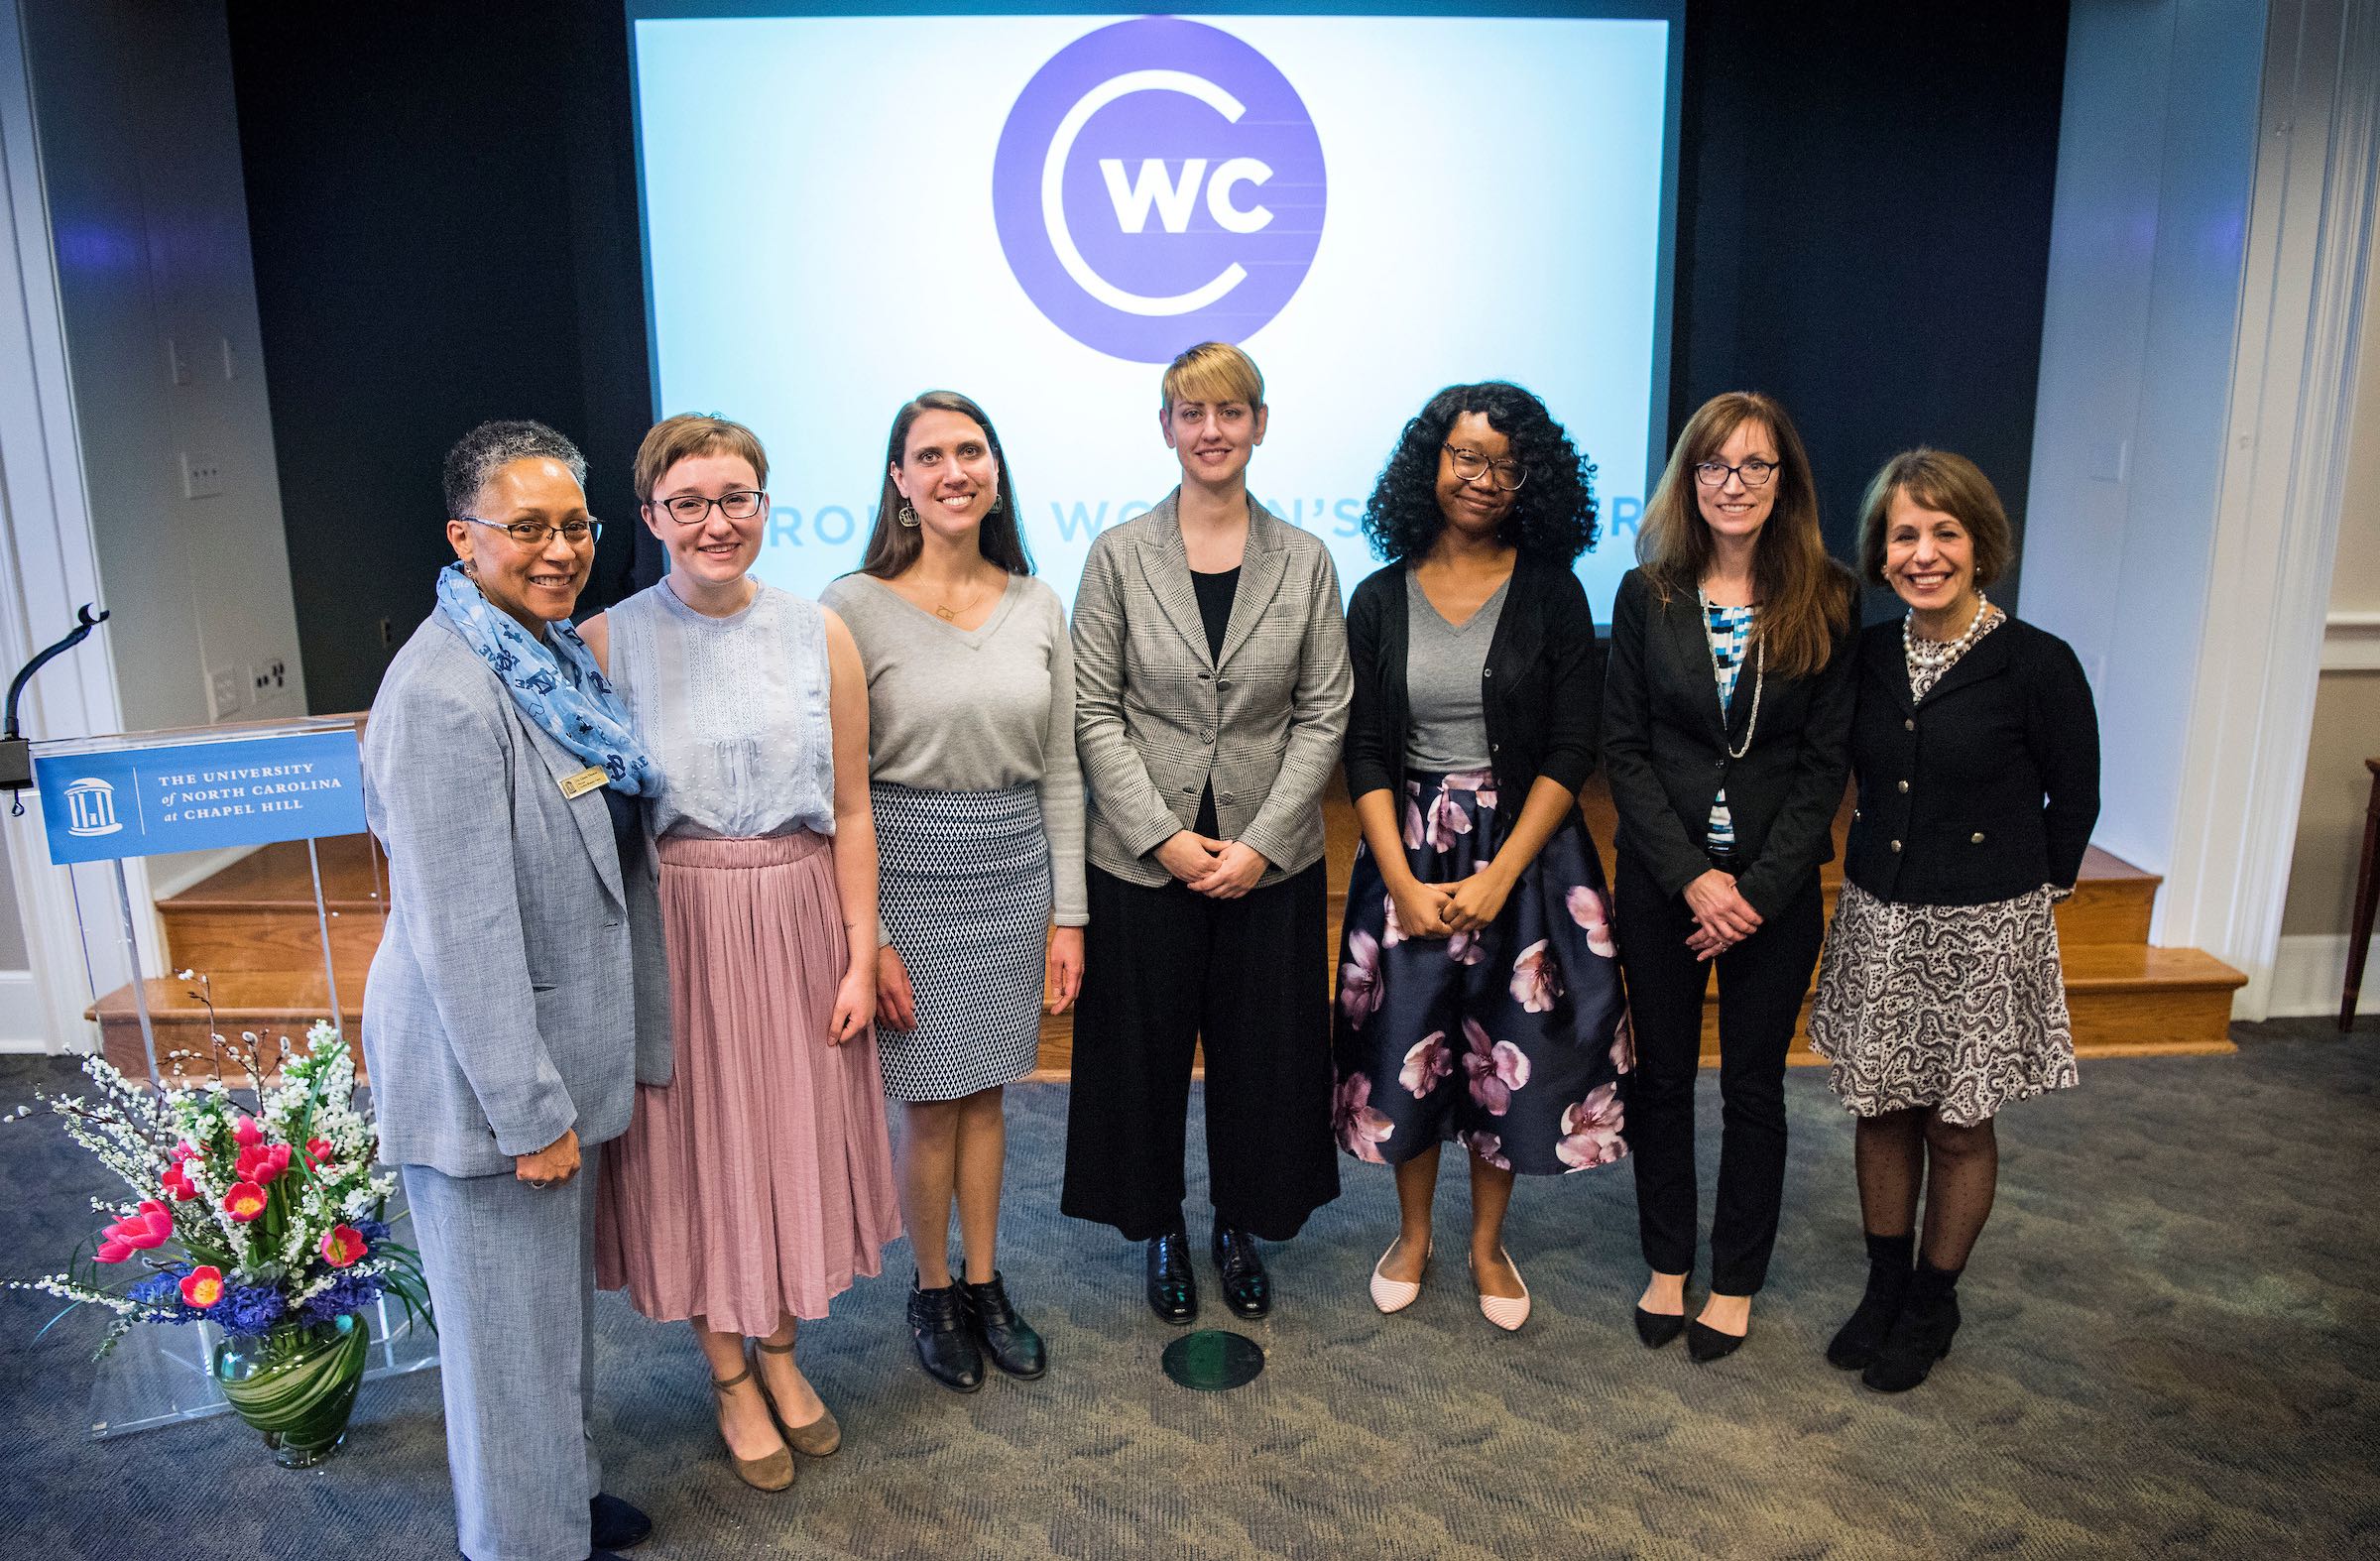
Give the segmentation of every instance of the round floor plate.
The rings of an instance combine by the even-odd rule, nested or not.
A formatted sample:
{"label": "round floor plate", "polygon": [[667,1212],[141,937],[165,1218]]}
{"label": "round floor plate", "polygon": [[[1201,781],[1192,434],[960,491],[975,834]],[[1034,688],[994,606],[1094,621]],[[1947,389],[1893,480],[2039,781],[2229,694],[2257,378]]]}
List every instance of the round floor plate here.
{"label": "round floor plate", "polygon": [[1167,1346],[1161,1355],[1162,1368],[1169,1379],[1179,1385],[1200,1390],[1227,1390],[1247,1384],[1263,1371],[1265,1362],[1262,1350],[1250,1338],[1226,1331],[1207,1329],[1190,1332]]}

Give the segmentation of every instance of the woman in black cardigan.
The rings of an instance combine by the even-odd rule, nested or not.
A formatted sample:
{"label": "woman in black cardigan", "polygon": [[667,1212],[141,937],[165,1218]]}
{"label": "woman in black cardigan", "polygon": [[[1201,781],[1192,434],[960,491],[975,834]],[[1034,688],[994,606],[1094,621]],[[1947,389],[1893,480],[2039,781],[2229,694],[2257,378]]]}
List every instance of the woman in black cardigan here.
{"label": "woman in black cardigan", "polygon": [[[1687,421],[1642,523],[1638,559],[1616,593],[1604,720],[1605,759],[1618,818],[1618,927],[1638,1056],[1627,1099],[1643,1254],[1652,1272],[1634,1318],[1642,1342],[1659,1348],[1684,1331],[1696,1362],[1716,1360],[1740,1345],[1775,1243],[1786,1156],[1783,1069],[1823,935],[1818,867],[1832,855],[1832,824],[1846,787],[1853,581],[1825,555],[1808,457],[1784,409],[1762,395],[1715,397]],[[1712,1292],[1697,1322],[1685,1324],[1685,1290],[1697,1244],[1694,1101],[1707,985],[1714,965],[1719,973],[1723,1140],[1712,1245]]]}
{"label": "woman in black cardigan", "polygon": [[1577,793],[1595,765],[1601,667],[1591,613],[1571,563],[1594,540],[1593,471],[1535,396],[1505,383],[1450,387],[1408,423],[1366,509],[1365,528],[1387,564],[1357,587],[1348,618],[1355,686],[1345,768],[1364,835],[1348,890],[1335,1040],[1338,1136],[1351,1155],[1395,1166],[1402,1223],[1371,1275],[1372,1301],[1388,1313],[1415,1299],[1431,1253],[1431,1213],[1442,1141],[1467,1146],[1473,1209],[1469,1254],[1483,1315],[1506,1331],[1522,1326],[1530,1295],[1500,1242],[1514,1177],[1606,1165],[1624,1155],[1617,1082],[1627,1066],[1625,1016],[1601,864],[1578,816]]}
{"label": "woman in black cardigan", "polygon": [[[2098,810],[2098,743],[2092,695],[2074,652],[2059,638],[2009,617],[1981,594],[2012,558],[2011,531],[1996,494],[1978,469],[1958,455],[1918,449],[1893,458],[1871,483],[1863,507],[1861,560],[1867,578],[1889,586],[1909,605],[1905,618],[1868,628],[1859,641],[1852,760],[1860,794],[1846,848],[1845,877],[1810,1021],[1814,1046],[1833,1063],[1833,1086],[1857,1118],[1856,1166],[1870,1270],[1865,1296],[1829,1348],[1829,1359],[1882,1391],[1902,1391],[1922,1381],[1960,1325],[1954,1284],[1993,1203],[1998,1158],[1992,1119],[2003,1104],[2075,1084],[2076,1070],[2052,905],[2075,886]],[[1920,1181],[1926,1193],[1923,1251],[1911,1268]]]}

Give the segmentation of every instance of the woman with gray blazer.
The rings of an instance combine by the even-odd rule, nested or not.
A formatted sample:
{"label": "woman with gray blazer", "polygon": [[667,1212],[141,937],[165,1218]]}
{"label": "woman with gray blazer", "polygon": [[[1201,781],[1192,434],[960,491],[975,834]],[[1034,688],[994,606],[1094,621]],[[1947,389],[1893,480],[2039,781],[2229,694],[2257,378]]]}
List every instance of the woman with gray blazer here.
{"label": "woman with gray blazer", "polygon": [[1198,1308],[1182,1209],[1187,1101],[1194,1047],[1203,1043],[1214,1256],[1228,1306],[1240,1317],[1265,1316],[1271,1297],[1256,1240],[1287,1241],[1339,1187],[1332,1140],[1322,792],[1339,758],[1352,688],[1339,580],[1321,540],[1277,519],[1248,495],[1246,465],[1266,430],[1261,377],[1238,347],[1207,342],[1176,357],[1163,378],[1160,428],[1181,464],[1182,483],[1146,516],[1099,535],[1084,569],[1073,622],[1078,750],[1088,792],[1089,918],[1075,1043],[1062,1210],[1146,1243],[1147,1303],[1163,1321],[1188,1323]]}
{"label": "woman with gray blazer", "polygon": [[390,664],[364,730],[367,820],[390,857],[390,917],[367,978],[362,1035],[385,1160],[400,1168],[437,1320],[447,1440],[461,1551],[473,1561],[545,1561],[636,1544],[652,1526],[632,1505],[603,1494],[591,1423],[594,1175],[581,1173],[585,1155],[628,1128],[635,1085],[667,1083],[671,1070],[657,902],[637,832],[636,797],[658,780],[628,730],[625,712],[568,619],[595,555],[579,452],[550,427],[518,421],[481,424],[445,459],[446,534],[458,557],[437,577],[437,606]]}

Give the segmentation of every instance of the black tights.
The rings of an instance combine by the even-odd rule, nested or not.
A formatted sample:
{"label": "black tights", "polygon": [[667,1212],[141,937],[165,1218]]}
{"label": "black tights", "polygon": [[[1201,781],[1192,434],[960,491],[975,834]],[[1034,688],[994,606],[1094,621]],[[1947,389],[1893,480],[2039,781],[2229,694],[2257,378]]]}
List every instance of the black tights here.
{"label": "black tights", "polygon": [[1963,1127],[1941,1121],[1932,1108],[1911,1108],[1856,1121],[1855,1161],[1864,1228],[1870,1236],[1908,1236],[1916,1220],[1921,1183],[1927,1192],[1921,1256],[1928,1266],[1952,1272],[1962,1269],[1990,1213],[1995,1193],[1998,1155],[1992,1121]]}

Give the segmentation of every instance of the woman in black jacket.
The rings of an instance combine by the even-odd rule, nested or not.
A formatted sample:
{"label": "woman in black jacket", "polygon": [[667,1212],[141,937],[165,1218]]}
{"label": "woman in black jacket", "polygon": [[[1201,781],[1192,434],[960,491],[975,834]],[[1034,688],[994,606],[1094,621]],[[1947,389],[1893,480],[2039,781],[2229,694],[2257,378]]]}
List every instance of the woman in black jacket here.
{"label": "woman in black jacket", "polygon": [[[2077,658],[2063,640],[2010,617],[1981,594],[2012,558],[2011,529],[1991,484],[1966,459],[1921,448],[1893,458],[1872,481],[1862,509],[1861,564],[1868,579],[1890,586],[1910,608],[1903,620],[1871,626],[1860,639],[1851,755],[1859,789],[1842,891],[1810,1021],[1814,1047],[1833,1062],[1833,1086],[1856,1118],[1856,1166],[1870,1270],[1864,1298],[1830,1346],[1828,1359],[1881,1391],[1903,1391],[1923,1381],[1960,1325],[1954,1284],[1993,1203],[1998,1159],[1992,1119],[2003,1104],[2075,1084],[2077,1076],[2052,905],[2074,888],[2098,810],[2098,742],[2093,699]],[[1911,1268],[1920,1179],[1927,1195],[1922,1252]]]}
{"label": "woman in black jacket", "polygon": [[[1783,1069],[1823,935],[1818,867],[1827,860],[1847,775],[1853,581],[1825,555],[1808,457],[1785,411],[1768,397],[1734,392],[1707,402],[1683,429],[1639,531],[1638,561],[1616,592],[1604,719],[1605,759],[1618,818],[1618,928],[1638,1055],[1627,1098],[1643,1252],[1652,1273],[1634,1318],[1642,1342],[1659,1348],[1684,1331],[1696,1362],[1716,1360],[1740,1345],[1775,1243],[1786,1156]],[[1694,1325],[1684,1323],[1684,1291],[1697,1245],[1694,1102],[1706,988],[1718,968],[1723,1133],[1708,1301]]]}
{"label": "woman in black jacket", "polygon": [[1357,587],[1348,619],[1355,687],[1345,767],[1363,833],[1347,900],[1334,1050],[1338,1079],[1336,1127],[1349,1154],[1395,1166],[1402,1225],[1372,1272],[1371,1299],[1385,1313],[1414,1300],[1431,1253],[1431,1213],[1442,1141],[1467,1147],[1473,1212],[1469,1254],[1483,1314],[1507,1331],[1526,1321],[1530,1295],[1500,1242],[1514,1175],[1556,1173],[1608,1163],[1624,1154],[1617,1081],[1628,1065],[1626,1022],[1601,863],[1578,815],[1578,790],[1594,768],[1601,675],[1592,615],[1571,565],[1596,535],[1592,469],[1534,395],[1491,382],[1442,390],[1406,427],[1368,502],[1364,527],[1387,565]]}

